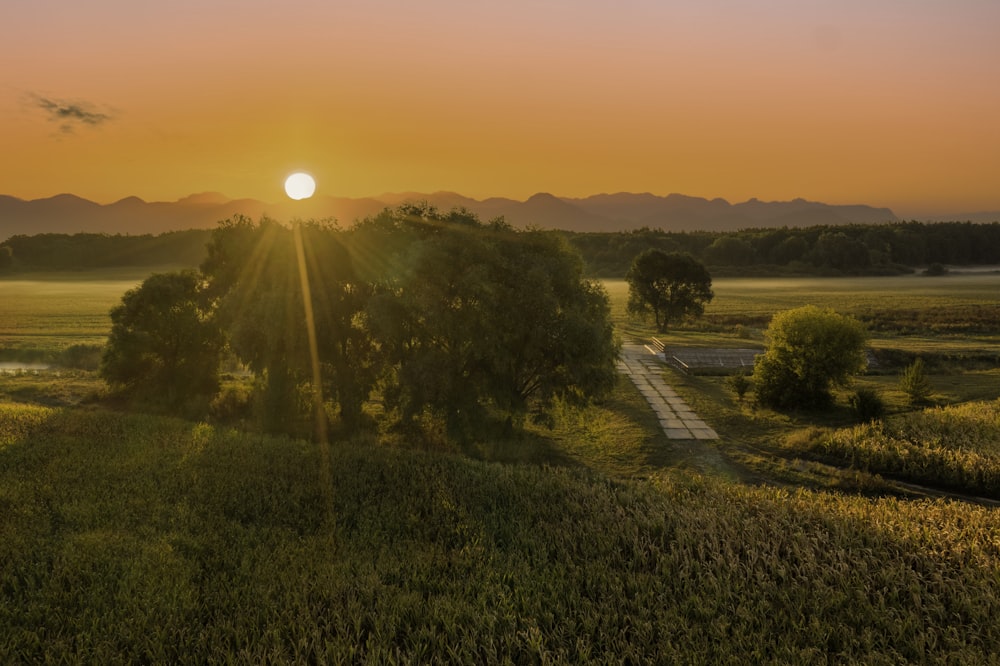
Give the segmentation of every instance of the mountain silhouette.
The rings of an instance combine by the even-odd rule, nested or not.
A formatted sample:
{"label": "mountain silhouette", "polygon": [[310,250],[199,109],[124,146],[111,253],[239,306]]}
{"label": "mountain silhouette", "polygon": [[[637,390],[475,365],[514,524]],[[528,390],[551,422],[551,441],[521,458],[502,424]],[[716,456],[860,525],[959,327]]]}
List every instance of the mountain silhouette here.
{"label": "mountain silhouette", "polygon": [[723,231],[757,227],[794,227],[899,221],[890,209],[859,205],[834,205],[797,199],[790,201],[766,202],[755,199],[733,204],[721,198],[709,199],[678,194],[659,196],[649,193],[600,194],[584,198],[568,198],[540,192],[523,201],[499,197],[477,200],[454,192],[416,193],[390,193],[368,198],[320,196],[307,200],[270,203],[252,199],[231,199],[218,192],[202,192],[171,202],[147,202],[137,197],[127,197],[106,206],[69,194],[28,201],[0,194],[0,241],[16,234],[96,232],[116,234],[152,234],[196,228],[213,228],[222,220],[243,214],[254,220],[266,215],[278,220],[307,219],[335,220],[343,227],[403,203],[426,203],[444,211],[462,207],[478,215],[484,222],[502,216],[513,226],[586,232],[631,230],[644,227],[675,231]]}

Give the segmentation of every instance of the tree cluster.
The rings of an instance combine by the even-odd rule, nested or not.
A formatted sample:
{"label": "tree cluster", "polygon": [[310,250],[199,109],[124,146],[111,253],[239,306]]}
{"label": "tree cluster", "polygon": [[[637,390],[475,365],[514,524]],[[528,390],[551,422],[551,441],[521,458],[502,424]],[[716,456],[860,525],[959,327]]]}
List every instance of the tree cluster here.
{"label": "tree cluster", "polygon": [[221,331],[212,318],[201,295],[201,278],[194,270],[175,273],[155,274],[145,280],[141,286],[127,292],[119,305],[111,310],[112,327],[101,363],[101,373],[107,382],[142,398],[153,399],[171,408],[179,407],[194,396],[209,394],[217,390],[220,355],[224,342]]}
{"label": "tree cluster", "polygon": [[[222,334],[230,350],[259,379],[261,419],[269,431],[291,431],[309,409],[303,395],[313,375],[300,265],[305,267],[323,394],[345,428],[360,424],[365,403],[375,394],[401,424],[413,424],[426,417],[438,418],[454,433],[466,435],[485,423],[502,422],[515,427],[531,414],[543,419],[555,399],[586,401],[602,395],[613,386],[617,353],[606,294],[598,283],[584,279],[582,263],[561,237],[551,232],[515,231],[501,221],[485,224],[464,211],[442,213],[425,206],[405,206],[365,220],[346,230],[319,223],[297,223],[291,228],[267,219],[256,222],[240,217],[223,222],[214,232],[201,270],[197,304],[200,321]],[[114,371],[116,359],[133,340],[125,334],[160,325],[159,316],[176,308],[192,314],[197,309],[184,290],[176,297],[159,293],[161,312],[152,314],[134,304],[138,296],[131,291],[119,308],[131,314],[109,339],[104,375],[113,384],[126,385]],[[146,385],[162,383],[162,376],[136,367]],[[154,290],[156,275],[135,291],[143,295]],[[163,360],[169,353],[145,349]]]}
{"label": "tree cluster", "polygon": [[204,259],[205,247],[211,232],[207,230],[190,230],[164,233],[157,235],[148,234],[132,235],[89,233],[66,234],[52,233],[12,236],[0,244],[0,271],[81,270],[125,266],[151,266],[172,264],[195,267]]}
{"label": "tree cluster", "polygon": [[[905,222],[889,224],[869,224],[751,229],[732,232],[669,232],[648,228],[624,232],[560,232],[583,257],[587,276],[623,278],[635,256],[648,249],[690,254],[713,269],[714,274],[876,274],[897,273],[931,265],[991,265],[1000,263],[1000,223],[941,222],[937,223]],[[0,271],[73,270],[119,266],[146,266],[174,264],[196,267],[203,259],[209,230],[187,230],[156,235],[60,234],[17,235],[0,243]]]}
{"label": "tree cluster", "polygon": [[891,224],[837,225],[791,228],[750,229],[734,232],[668,232],[646,228],[634,231],[609,233],[580,233],[564,232],[571,244],[579,250],[587,266],[588,274],[605,277],[620,277],[626,274],[634,257],[647,249],[690,254],[718,272],[723,267],[730,273],[885,274],[937,263],[943,265],[990,265],[1000,263],[1000,223],[980,224],[965,222],[924,223],[905,222]]}

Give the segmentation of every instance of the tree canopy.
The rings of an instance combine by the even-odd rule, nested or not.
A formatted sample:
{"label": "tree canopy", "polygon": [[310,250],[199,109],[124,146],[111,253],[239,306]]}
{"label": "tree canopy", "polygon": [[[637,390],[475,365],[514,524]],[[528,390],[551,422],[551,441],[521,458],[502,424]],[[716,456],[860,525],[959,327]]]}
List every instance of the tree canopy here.
{"label": "tree canopy", "polygon": [[[300,387],[310,380],[312,368],[293,230],[266,217],[256,223],[245,217],[222,222],[213,235],[202,269],[208,280],[208,293],[213,295],[220,320],[228,333],[230,347],[237,357],[264,381],[263,417],[267,430],[288,431],[301,412]],[[356,423],[373,381],[369,371],[370,341],[358,318],[366,302],[367,287],[355,277],[351,259],[336,227],[315,223],[299,223],[307,275],[311,286],[311,302],[325,393],[334,399],[344,422],[350,426]]]}
{"label": "tree canopy", "polygon": [[218,387],[218,370],[224,337],[201,296],[202,279],[193,270],[176,273],[153,274],[138,287],[125,293],[121,303],[111,311],[112,327],[100,369],[101,375],[111,386],[136,392],[143,396],[154,397],[170,406],[175,407],[195,396],[212,394]]}
{"label": "tree canopy", "polygon": [[705,304],[713,298],[711,277],[706,268],[689,254],[681,253],[669,253],[656,249],[649,249],[636,256],[626,277],[629,287],[628,311],[637,314],[652,313],[659,332],[665,332],[669,323],[689,316],[698,316],[703,313]]}
{"label": "tree canopy", "polygon": [[853,375],[863,370],[867,364],[865,350],[866,335],[862,324],[852,317],[841,315],[831,310],[810,305],[777,313],[764,333],[769,342],[766,352],[757,358],[753,375],[757,399],[764,404],[776,408],[808,408],[824,406],[832,400],[831,389],[833,385],[845,385]]}
{"label": "tree canopy", "polygon": [[[458,209],[444,214],[430,207],[406,205],[365,220],[346,231],[329,224],[296,221],[292,228],[265,218],[256,222],[242,216],[222,222],[213,234],[199,279],[199,300],[221,327],[232,352],[259,379],[262,425],[271,431],[300,432],[309,403],[303,396],[313,377],[299,263],[307,276],[323,393],[347,429],[360,424],[365,403],[375,392],[386,416],[411,425],[427,417],[444,420],[452,434],[467,434],[487,423],[520,424],[529,414],[543,419],[556,400],[585,401],[603,396],[613,386],[618,346],[613,334],[607,295],[599,284],[583,278],[582,261],[561,236],[551,232],[514,230],[499,219],[483,225],[474,215]],[[121,354],[122,341],[114,338],[112,355]],[[145,352],[142,339],[132,345]]]}
{"label": "tree canopy", "polygon": [[[505,416],[508,424],[517,422],[529,412],[543,413],[554,398],[589,399],[609,391],[614,378],[614,360],[617,354],[606,295],[599,285],[583,278],[580,258],[553,232],[515,231],[498,220],[483,226],[472,215],[457,210],[445,215],[429,208],[405,207],[370,221],[353,232],[352,247],[359,256],[375,256],[383,271],[366,312],[373,335],[383,353],[388,377],[385,396],[407,421],[427,410],[443,415],[453,431],[466,431],[491,411]],[[373,247],[393,248],[390,253],[370,251]]]}

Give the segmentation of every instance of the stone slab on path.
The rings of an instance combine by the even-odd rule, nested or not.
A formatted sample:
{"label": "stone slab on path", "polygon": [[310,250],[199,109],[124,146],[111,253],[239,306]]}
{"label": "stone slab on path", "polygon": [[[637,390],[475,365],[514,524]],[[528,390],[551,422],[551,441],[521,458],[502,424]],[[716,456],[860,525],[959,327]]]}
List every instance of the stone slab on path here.
{"label": "stone slab on path", "polygon": [[655,412],[666,435],[669,439],[698,440],[714,440],[719,438],[716,432],[695,414],[693,410],[662,380],[662,363],[659,358],[642,345],[623,345],[618,367],[621,372],[628,375]]}

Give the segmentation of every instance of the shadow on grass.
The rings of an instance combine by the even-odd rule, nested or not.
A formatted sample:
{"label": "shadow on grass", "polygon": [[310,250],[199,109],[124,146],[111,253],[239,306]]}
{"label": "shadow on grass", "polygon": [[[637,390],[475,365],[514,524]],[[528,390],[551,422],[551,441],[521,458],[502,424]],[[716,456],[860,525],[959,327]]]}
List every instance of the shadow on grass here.
{"label": "shadow on grass", "polygon": [[527,430],[500,437],[466,443],[460,447],[461,453],[474,460],[512,464],[545,465],[565,467],[582,467],[584,463],[571,455],[563,448],[557,436],[533,430]]}

